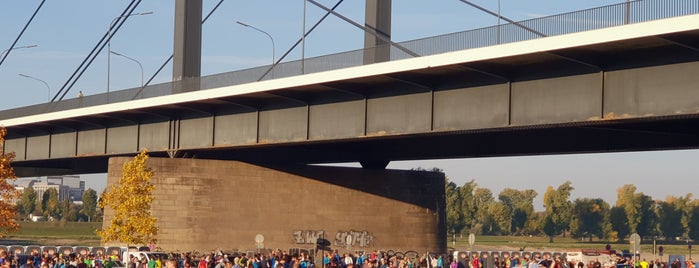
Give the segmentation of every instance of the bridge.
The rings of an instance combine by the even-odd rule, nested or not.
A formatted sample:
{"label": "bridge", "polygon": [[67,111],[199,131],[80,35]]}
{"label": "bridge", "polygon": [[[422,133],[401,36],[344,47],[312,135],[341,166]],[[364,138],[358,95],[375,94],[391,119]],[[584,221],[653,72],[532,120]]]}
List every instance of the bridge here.
{"label": "bridge", "polygon": [[[16,152],[15,170],[21,175],[109,172],[112,183],[124,158],[144,149],[157,158],[158,171],[180,179],[174,185],[184,185],[207,169],[210,177],[228,176],[232,170],[241,171],[232,177],[260,188],[265,186],[247,176],[260,168],[282,183],[287,176],[308,180],[302,184],[316,194],[328,193],[328,187],[315,184],[320,181],[383,196],[408,204],[408,213],[420,213],[412,205],[440,210],[429,202],[441,202],[427,195],[407,199],[404,192],[383,192],[379,189],[433,175],[379,171],[390,161],[398,160],[697,148],[699,109],[699,3],[695,1],[643,1],[624,4],[426,39],[378,46],[356,51],[211,76],[187,78],[180,81],[67,100],[0,112],[0,122],[10,133],[3,150]],[[296,164],[359,162],[368,170],[313,168]],[[417,221],[440,231],[440,216]],[[409,191],[439,186],[438,178]],[[443,238],[420,238],[438,246]],[[387,179],[386,185],[376,186],[372,178]],[[185,161],[192,158],[212,160],[201,164]],[[172,191],[172,200],[183,196],[182,189]],[[338,209],[343,207],[344,199],[335,200]],[[360,184],[347,178],[364,177]],[[251,188],[241,187],[241,196]],[[316,232],[317,226],[301,232]],[[225,181],[212,184],[224,188]],[[390,224],[381,230],[389,233]],[[580,17],[592,19],[587,24]],[[195,183],[194,189],[206,187]],[[197,207],[211,205],[197,202]]]}
{"label": "bridge", "polygon": [[[409,42],[400,45],[427,56],[413,57],[394,47],[390,51],[392,61],[363,65],[361,55],[374,48],[305,60],[305,74],[298,74],[300,62],[281,63],[269,72],[270,66],[200,78],[198,90],[188,89],[178,82],[84,97],[0,112],[0,125],[6,126],[10,133],[4,147],[17,154],[15,165],[18,174],[31,175],[38,167],[54,173],[104,173],[109,156],[134,154],[145,147],[152,155],[238,160],[255,163],[295,161],[301,163],[361,162],[367,165],[382,165],[392,160],[429,159],[490,156],[697,148],[694,124],[697,108],[696,74],[697,42],[696,16],[691,15],[603,28],[580,32],[586,25],[562,30],[562,34],[543,38],[538,35],[553,35],[524,30],[535,26],[511,24],[501,27],[503,32],[523,32],[525,41],[501,40],[502,44],[491,44],[494,40],[482,41],[493,28]],[[435,49],[449,45],[446,40],[465,40],[480,47],[445,52]],[[618,5],[586,12],[592,17],[626,5]],[[555,20],[562,21],[581,14],[564,14]],[[558,31],[565,26],[551,23],[550,31]]]}

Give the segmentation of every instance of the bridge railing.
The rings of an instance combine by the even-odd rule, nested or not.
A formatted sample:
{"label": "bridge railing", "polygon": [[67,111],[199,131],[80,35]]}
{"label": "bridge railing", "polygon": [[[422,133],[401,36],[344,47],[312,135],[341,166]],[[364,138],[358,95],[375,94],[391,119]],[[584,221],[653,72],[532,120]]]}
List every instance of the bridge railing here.
{"label": "bridge railing", "polygon": [[484,28],[407,41],[385,47],[368,48],[280,63],[272,69],[270,65],[206,76],[194,80],[171,82],[153,85],[142,88],[134,88],[93,95],[51,103],[30,106],[0,111],[0,119],[4,119],[102,104],[168,95],[197,90],[202,90],[266,80],[364,65],[364,56],[370,50],[389,51],[391,61],[415,57],[406,52],[406,49],[417,55],[422,56],[522,41],[545,37],[605,28],[699,13],[699,0],[637,0],[623,3],[493,26]]}

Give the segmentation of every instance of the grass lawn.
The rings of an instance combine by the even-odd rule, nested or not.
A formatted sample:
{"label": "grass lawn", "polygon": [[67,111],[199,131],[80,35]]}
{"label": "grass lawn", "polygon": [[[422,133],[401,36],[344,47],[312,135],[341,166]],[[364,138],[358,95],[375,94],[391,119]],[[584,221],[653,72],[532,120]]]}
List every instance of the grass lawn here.
{"label": "grass lawn", "polygon": [[93,222],[89,223],[85,222],[20,222],[21,229],[17,232],[6,234],[4,238],[0,240],[0,244],[7,245],[76,245],[95,246],[99,245],[99,238],[94,231],[102,227],[102,222]]}
{"label": "grass lawn", "polygon": [[[529,237],[527,236],[476,236],[473,250],[481,250],[478,246],[482,246],[487,249],[501,247],[507,247],[511,250],[517,250],[522,248],[526,251],[537,251],[575,249],[604,249],[608,243],[611,248],[618,251],[631,249],[628,241],[621,243],[612,243],[595,239],[591,242],[578,240],[567,237],[554,237],[554,243],[549,243],[548,237],[538,236]],[[655,246],[663,246],[665,256],[670,254],[685,255],[689,255],[689,249],[685,241],[672,242],[668,242],[661,240],[657,240]],[[448,237],[448,242],[447,246],[459,250],[468,250],[469,248],[467,235],[462,238],[456,236],[456,243],[452,243],[452,237]],[[653,240],[645,241],[642,241],[640,249],[642,253],[653,253]]]}
{"label": "grass lawn", "polygon": [[[5,238],[0,239],[0,244],[5,245],[63,245],[100,246],[100,238],[95,234],[95,230],[102,228],[102,222],[91,223],[81,222],[20,222],[21,230],[15,233],[6,234]],[[548,237],[538,236],[476,236],[474,250],[509,250],[516,251],[520,249],[527,251],[564,251],[568,249],[604,249],[608,243],[616,251],[630,248],[629,242],[611,243],[595,240],[591,242],[576,240],[569,237],[556,237],[553,243],[549,243]],[[670,254],[689,255],[688,246],[684,241],[670,243],[663,241],[657,241],[655,245],[664,247],[665,256]],[[451,236],[447,239],[447,247],[454,248],[458,250],[469,250],[468,236],[461,237],[457,236],[454,244]],[[653,241],[642,241],[641,248],[641,253],[653,253]]]}

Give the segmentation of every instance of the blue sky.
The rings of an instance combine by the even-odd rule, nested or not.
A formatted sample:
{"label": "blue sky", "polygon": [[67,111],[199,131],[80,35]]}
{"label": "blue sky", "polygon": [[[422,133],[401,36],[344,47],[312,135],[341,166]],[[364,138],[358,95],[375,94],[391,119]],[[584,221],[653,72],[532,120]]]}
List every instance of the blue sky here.
{"label": "blue sky", "polygon": [[[490,158],[402,162],[391,164],[388,168],[439,167],[444,169],[448,177],[459,184],[475,178],[479,185],[491,189],[496,196],[504,187],[520,189],[530,188],[539,191],[538,204],[547,185],[557,186],[569,179],[575,188],[574,197],[601,197],[612,203],[616,200],[615,190],[623,184],[634,183],[641,191],[663,200],[668,195],[686,195],[689,191],[696,193],[694,175],[698,171],[692,160],[697,158],[699,151],[688,151]],[[44,81],[50,86],[51,96],[59,89],[130,1],[122,0],[71,0],[67,1],[47,1],[16,46],[39,45],[33,48],[15,49],[0,67],[0,89],[4,93],[0,105],[1,110],[45,102],[48,97],[46,86],[42,82],[17,75],[24,74]],[[270,39],[261,33],[234,23],[240,21],[268,32],[274,39],[277,57],[284,53],[301,35],[303,27],[303,0],[226,0],[203,27],[202,76],[264,65],[271,63],[272,49]],[[498,19],[457,0],[393,0],[392,37],[394,41],[402,41],[495,25]],[[169,0],[143,1],[135,12],[154,12],[149,15],[130,17],[111,42],[112,50],[137,60],[143,65],[146,80],[172,53],[174,0]],[[363,46],[363,31],[331,15],[305,42],[305,56],[309,57],[357,49]],[[516,21],[623,2],[625,0],[500,0],[501,14]],[[0,51],[8,49],[40,1],[36,0],[6,2],[0,12]],[[79,90],[87,95],[107,92],[107,56],[104,50],[66,96],[74,98]],[[110,88],[114,90],[139,86],[141,74],[137,64],[125,58],[111,55]],[[336,11],[360,23],[364,20],[364,0],[345,0]],[[306,24],[310,27],[324,12],[308,2],[306,6]],[[104,187],[104,174],[89,176],[88,187],[97,188]],[[155,78],[154,83],[171,81],[171,69],[169,65]],[[497,12],[498,0],[471,0],[477,4]],[[219,0],[204,0],[204,14],[208,12]],[[302,53],[298,47],[286,60],[300,59]],[[323,5],[333,6],[336,0],[320,0]]]}

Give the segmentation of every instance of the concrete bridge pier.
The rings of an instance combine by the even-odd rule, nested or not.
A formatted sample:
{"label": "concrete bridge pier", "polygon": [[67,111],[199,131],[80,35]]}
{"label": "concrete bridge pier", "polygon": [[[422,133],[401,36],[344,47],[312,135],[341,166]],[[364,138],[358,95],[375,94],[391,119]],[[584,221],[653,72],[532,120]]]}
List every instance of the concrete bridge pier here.
{"label": "concrete bridge pier", "polygon": [[[435,172],[370,169],[305,165],[268,167],[233,161],[190,159],[150,158],[146,164],[154,170],[153,182],[156,186],[152,210],[160,228],[157,247],[167,251],[208,251],[214,249],[256,252],[255,236],[259,234],[263,235],[262,251],[280,248],[287,251],[306,250],[313,252],[318,237],[330,242],[329,248],[344,252],[382,250],[398,252],[446,252],[446,230],[445,219],[444,174]],[[112,157],[109,161],[108,185],[116,184],[121,176],[122,165],[131,157]],[[105,211],[105,224],[109,223],[113,212]]]}

